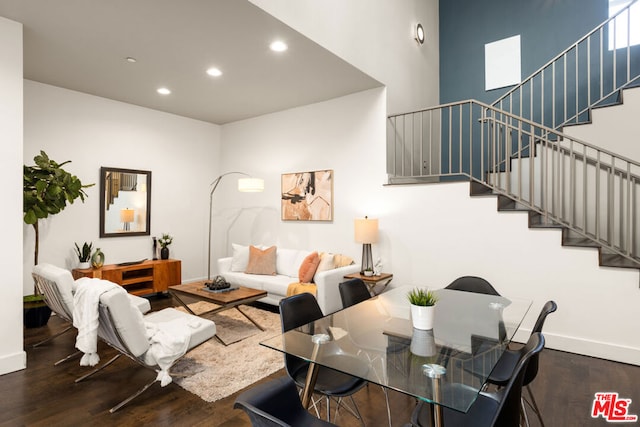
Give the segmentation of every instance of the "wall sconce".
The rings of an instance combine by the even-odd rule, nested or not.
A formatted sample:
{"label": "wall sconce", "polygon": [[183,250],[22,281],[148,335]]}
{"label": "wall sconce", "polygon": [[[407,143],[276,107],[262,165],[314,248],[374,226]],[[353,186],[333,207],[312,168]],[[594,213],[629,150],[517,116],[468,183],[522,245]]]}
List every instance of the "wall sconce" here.
{"label": "wall sconce", "polygon": [[134,213],[135,213],[133,209],[125,208],[127,209],[121,209],[120,214],[120,219],[123,224],[123,230],[125,231],[129,231],[130,229],[130,223],[134,222]]}
{"label": "wall sconce", "polygon": [[371,248],[371,244],[378,241],[378,219],[370,219],[366,216],[363,218],[355,219],[354,223],[355,237],[355,241],[363,244],[361,270],[361,274],[368,270],[373,270],[373,265]]}
{"label": "wall sconce", "polygon": [[419,23],[418,23],[415,28],[415,40],[421,45],[424,43],[425,39],[425,35],[423,26]]}

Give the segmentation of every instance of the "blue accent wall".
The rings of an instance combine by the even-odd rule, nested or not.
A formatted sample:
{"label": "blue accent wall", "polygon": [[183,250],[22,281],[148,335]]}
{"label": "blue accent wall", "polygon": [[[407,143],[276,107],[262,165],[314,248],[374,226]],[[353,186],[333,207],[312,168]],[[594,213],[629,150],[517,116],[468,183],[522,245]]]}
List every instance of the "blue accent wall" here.
{"label": "blue accent wall", "polygon": [[445,103],[467,99],[474,99],[491,104],[510,88],[484,91],[484,44],[517,35],[521,35],[521,59],[522,79],[526,78],[570,45],[608,18],[608,0],[440,0],[439,7],[440,23],[440,102]]}

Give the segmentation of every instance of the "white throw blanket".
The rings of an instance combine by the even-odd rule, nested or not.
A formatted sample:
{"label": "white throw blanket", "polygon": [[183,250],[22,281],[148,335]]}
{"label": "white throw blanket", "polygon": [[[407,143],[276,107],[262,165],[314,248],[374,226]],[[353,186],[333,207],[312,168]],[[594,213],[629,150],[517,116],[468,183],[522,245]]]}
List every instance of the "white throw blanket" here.
{"label": "white throw blanket", "polygon": [[180,318],[158,323],[145,322],[146,331],[150,344],[150,349],[144,354],[145,363],[152,365],[158,365],[160,368],[156,380],[161,382],[161,386],[163,387],[171,383],[172,379],[169,374],[169,370],[175,361],[186,353],[191,335],[191,327],[195,328],[200,324],[196,320],[196,324],[187,324],[184,319]]}
{"label": "white throw blanket", "polygon": [[76,342],[76,348],[84,353],[80,363],[81,366],[94,366],[100,361],[97,351],[97,334],[99,323],[99,313],[98,309],[100,297],[103,293],[116,289],[122,292],[126,292],[122,287],[112,282],[104,280],[92,278],[82,278],[77,281],[77,288],[74,297],[73,324],[78,330]]}

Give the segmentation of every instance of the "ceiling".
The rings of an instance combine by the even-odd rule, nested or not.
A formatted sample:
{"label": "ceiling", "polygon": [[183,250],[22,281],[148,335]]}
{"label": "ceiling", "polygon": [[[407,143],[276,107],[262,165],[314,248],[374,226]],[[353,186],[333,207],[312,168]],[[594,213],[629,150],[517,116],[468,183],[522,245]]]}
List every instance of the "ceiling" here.
{"label": "ceiling", "polygon": [[[380,86],[380,83],[245,0],[0,0],[0,16],[22,23],[24,27],[24,78],[31,80],[217,124],[227,123],[325,100]],[[277,53],[270,50],[268,45],[277,38],[290,46],[286,52]],[[223,76],[212,78],[205,73],[213,65],[223,71]],[[156,91],[161,85],[173,91],[170,95],[159,95]],[[136,58],[136,63],[127,62],[126,57]]]}

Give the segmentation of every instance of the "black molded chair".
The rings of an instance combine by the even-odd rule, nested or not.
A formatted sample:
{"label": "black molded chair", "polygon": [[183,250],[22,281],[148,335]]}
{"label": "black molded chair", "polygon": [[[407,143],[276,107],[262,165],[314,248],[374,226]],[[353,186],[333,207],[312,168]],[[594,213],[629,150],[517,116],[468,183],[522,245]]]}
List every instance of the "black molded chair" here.
{"label": "black molded chair", "polygon": [[234,408],[243,409],[247,414],[253,426],[326,427],[336,425],[315,417],[304,409],[300,401],[294,381],[287,377],[281,377],[253,387],[240,394],[235,401]]}
{"label": "black molded chair", "polygon": [[[345,308],[352,306],[370,299],[372,296],[367,286],[362,279],[356,278],[345,281],[339,284],[339,289],[343,306]],[[387,390],[385,387],[381,386],[385,399],[387,407],[387,413],[389,425],[391,427],[392,423],[390,407]]]}
{"label": "black molded chair", "polygon": [[339,284],[339,289],[343,307],[344,308],[357,304],[371,298],[371,295],[367,286],[364,281],[358,278],[354,278]]}
{"label": "black molded chair", "polygon": [[[509,381],[513,375],[516,366],[524,350],[524,347],[516,350],[509,349],[505,351],[498,361],[487,382],[500,386],[505,386]],[[539,363],[539,358],[537,353],[531,360],[527,368],[524,378],[524,385],[529,396],[530,401],[522,399],[522,410],[527,425],[529,425],[525,403],[529,404],[539,419],[541,426],[545,426],[541,414],[529,385],[534,380],[537,375]],[[547,316],[557,310],[557,304],[551,300],[544,304],[533,328],[532,334],[541,333]]]}
{"label": "black molded chair", "polygon": [[[336,415],[341,405],[345,406],[358,419],[362,420],[352,395],[359,390],[366,384],[364,380],[321,366],[318,373],[314,391],[326,397],[327,421],[330,421],[330,398],[337,399]],[[283,299],[279,302],[282,331],[285,332],[322,318],[323,314],[314,296],[308,293],[303,293]],[[292,355],[285,354],[285,368],[290,378],[300,387],[304,387],[309,366],[309,362]],[[350,397],[354,408],[353,410],[342,403],[342,397]]]}
{"label": "black molded chair", "polygon": [[[504,387],[495,392],[481,392],[466,414],[447,408],[442,408],[442,416],[444,427],[460,427],[464,426],[475,427],[495,426],[506,427],[518,426],[520,419],[520,405],[523,383],[527,368],[531,359],[540,353],[544,346],[544,337],[539,333],[533,333],[524,347],[515,367],[514,374]],[[432,415],[431,406],[421,401],[412,414],[411,425],[419,427],[431,425]],[[466,389],[462,384],[452,386],[460,389],[459,392],[476,392]]]}
{"label": "black molded chair", "polygon": [[473,276],[462,276],[453,281],[452,283],[445,287],[445,289],[457,290],[476,293],[499,296],[500,295],[490,283],[484,279],[479,277]]}

